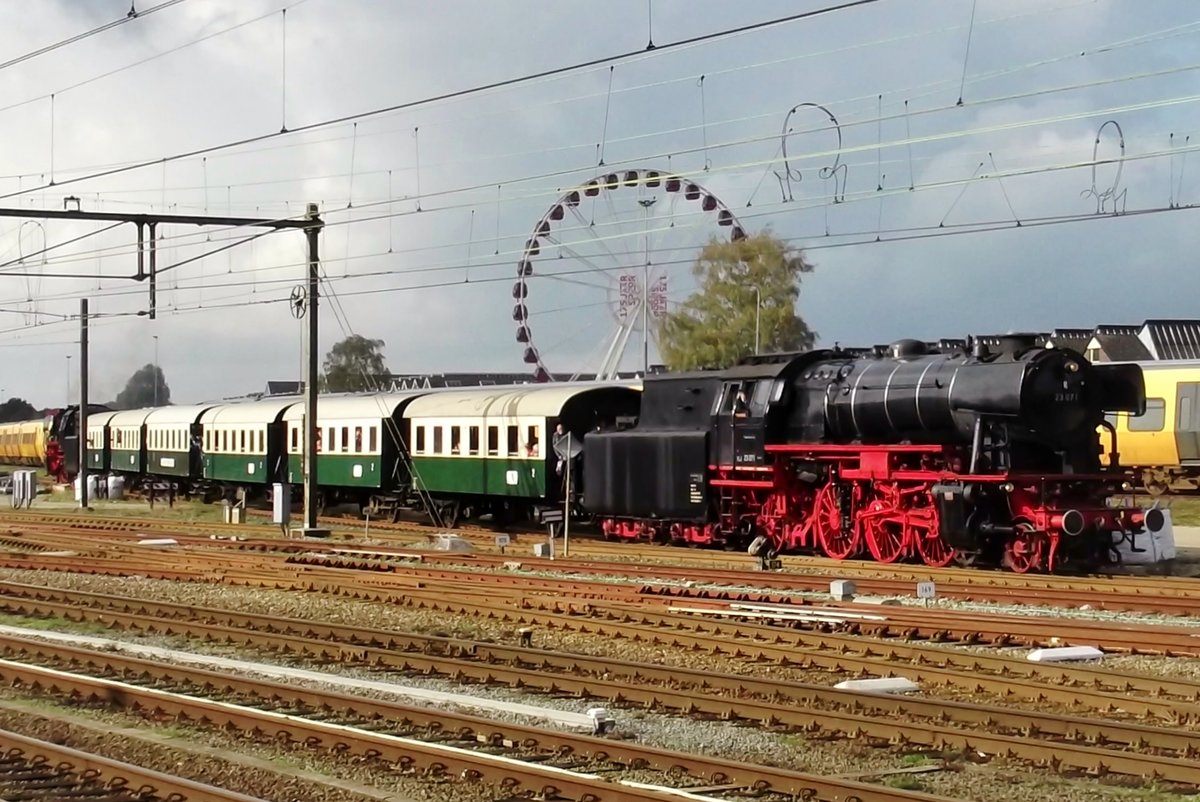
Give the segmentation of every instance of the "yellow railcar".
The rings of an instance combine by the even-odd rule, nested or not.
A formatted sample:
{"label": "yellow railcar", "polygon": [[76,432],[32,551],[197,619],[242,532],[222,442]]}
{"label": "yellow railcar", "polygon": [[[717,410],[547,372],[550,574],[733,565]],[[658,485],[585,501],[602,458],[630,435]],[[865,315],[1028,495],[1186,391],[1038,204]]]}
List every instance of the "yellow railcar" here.
{"label": "yellow railcar", "polygon": [[46,448],[46,422],[42,419],[0,424],[0,461],[6,464],[36,467],[45,466]]}
{"label": "yellow railcar", "polygon": [[[1117,446],[1121,463],[1139,472],[1144,486],[1149,493],[1156,495],[1171,491],[1188,491],[1200,488],[1200,360],[1167,361],[1140,362],[1145,382],[1147,402],[1145,415],[1132,416],[1125,412],[1108,418],[1117,431]],[[1101,435],[1105,450],[1109,450],[1109,437]]]}

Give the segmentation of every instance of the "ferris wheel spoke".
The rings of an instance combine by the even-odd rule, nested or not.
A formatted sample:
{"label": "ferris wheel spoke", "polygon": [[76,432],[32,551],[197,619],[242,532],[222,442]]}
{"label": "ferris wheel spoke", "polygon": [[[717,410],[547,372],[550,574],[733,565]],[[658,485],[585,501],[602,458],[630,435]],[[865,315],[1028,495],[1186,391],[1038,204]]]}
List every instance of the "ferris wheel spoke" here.
{"label": "ferris wheel spoke", "polygon": [[[617,256],[609,247],[604,238],[598,237],[590,240],[605,251],[615,264],[620,264],[621,260]],[[592,231],[595,228],[585,220],[579,213],[577,209],[572,208],[573,215],[584,225],[586,230]],[[603,270],[600,272],[608,272]],[[577,256],[575,258],[582,258]]]}
{"label": "ferris wheel spoke", "polygon": [[[564,243],[555,241],[547,237],[547,240],[551,242],[561,249],[574,259],[589,267],[593,271],[607,278],[612,269],[603,267],[577,251],[571,246]],[[543,274],[543,277],[551,279],[566,281],[573,281],[573,283],[583,283],[581,279],[570,280],[562,276],[556,276],[552,274]],[[611,279],[609,279],[610,286],[606,287],[598,287],[606,290],[611,288]]]}

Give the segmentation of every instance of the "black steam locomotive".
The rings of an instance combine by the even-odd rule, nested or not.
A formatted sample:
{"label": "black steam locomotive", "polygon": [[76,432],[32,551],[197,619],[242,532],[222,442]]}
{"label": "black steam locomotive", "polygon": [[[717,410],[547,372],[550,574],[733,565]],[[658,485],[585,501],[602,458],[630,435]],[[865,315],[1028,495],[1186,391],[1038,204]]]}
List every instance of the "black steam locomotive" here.
{"label": "black steam locomotive", "polygon": [[[1019,572],[1093,566],[1115,560],[1120,540],[1162,525],[1161,513],[1109,506],[1109,498],[1127,489],[1128,478],[1118,466],[1115,433],[1104,414],[1121,411],[1144,413],[1145,393],[1140,367],[1090,363],[1076,351],[1035,347],[1032,337],[1008,336],[990,346],[981,341],[943,348],[909,340],[871,349],[840,349],[750,357],[731,369],[647,377],[637,428],[589,435],[584,449],[585,507],[600,518],[607,537],[739,546],[765,535],[775,551],[818,551],[840,560],[869,555],[882,562],[919,558],[929,565],[1002,563]],[[1112,465],[1101,464],[1101,433],[1111,439]]]}

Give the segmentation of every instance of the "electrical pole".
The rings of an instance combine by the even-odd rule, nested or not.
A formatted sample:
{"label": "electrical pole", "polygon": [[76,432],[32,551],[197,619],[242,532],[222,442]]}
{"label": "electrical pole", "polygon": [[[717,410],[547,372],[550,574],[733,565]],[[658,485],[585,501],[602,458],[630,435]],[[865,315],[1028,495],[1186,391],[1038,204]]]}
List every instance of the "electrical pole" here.
{"label": "electrical pole", "polygon": [[761,301],[761,294],[759,286],[754,287],[756,299],[755,332],[755,343],[754,354],[758,356],[760,349],[760,323]]}
{"label": "electrical pole", "polygon": [[80,298],[80,403],[77,417],[78,445],[78,480],[80,484],[80,508],[84,510],[89,509],[87,447],[88,405],[88,298]]}
{"label": "electrical pole", "polygon": [[307,219],[309,223],[305,230],[308,244],[307,305],[306,334],[304,344],[305,367],[304,371],[305,419],[303,473],[304,518],[303,535],[309,537],[327,537],[330,531],[317,528],[318,496],[317,469],[319,320],[318,321],[319,264],[318,238],[323,224],[318,215],[317,204],[309,204],[307,208]]}
{"label": "electrical pole", "polygon": [[154,369],[153,373],[154,397],[154,407],[159,407],[159,366],[158,335],[152,335],[154,343]]}
{"label": "electrical pole", "polygon": [[649,268],[650,264],[649,249],[649,220],[651,207],[658,201],[656,197],[639,199],[638,203],[642,206],[645,211],[643,283],[642,315],[643,329],[643,375],[648,377],[649,371]]}

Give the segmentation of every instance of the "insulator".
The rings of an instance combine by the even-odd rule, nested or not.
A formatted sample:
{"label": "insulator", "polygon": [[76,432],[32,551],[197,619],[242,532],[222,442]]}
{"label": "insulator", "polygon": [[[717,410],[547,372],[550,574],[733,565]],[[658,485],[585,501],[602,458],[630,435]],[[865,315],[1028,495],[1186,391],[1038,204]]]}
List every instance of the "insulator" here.
{"label": "insulator", "polygon": [[518,276],[523,277],[527,277],[533,274],[533,264],[528,260],[523,260],[519,263],[518,270]]}
{"label": "insulator", "polygon": [[544,368],[539,366],[534,373],[534,382],[539,383],[547,383],[551,381],[551,376]]}
{"label": "insulator", "polygon": [[522,280],[513,285],[512,295],[514,299],[524,299],[527,295],[527,286]]}
{"label": "insulator", "polygon": [[585,195],[589,197],[594,197],[598,195],[600,190],[599,183],[597,180],[591,180],[585,186]]}
{"label": "insulator", "polygon": [[733,216],[731,211],[727,209],[722,209],[718,215],[718,225],[723,226],[730,226],[733,222]]}
{"label": "insulator", "polygon": [[517,342],[522,343],[528,343],[530,340],[530,336],[529,329],[523,325],[517,329],[516,338]]}
{"label": "insulator", "polygon": [[740,241],[746,239],[746,234],[743,228],[739,226],[735,226],[731,233],[731,241]]}
{"label": "insulator", "polygon": [[523,361],[528,364],[538,364],[539,358],[536,349],[531,346],[525,349],[523,357]]}
{"label": "insulator", "polygon": [[549,221],[543,220],[539,226],[537,232],[537,236],[544,236],[550,233],[551,228]]}
{"label": "insulator", "polygon": [[688,184],[685,194],[685,198],[688,200],[696,200],[700,198],[701,194],[700,188],[694,184]]}
{"label": "insulator", "polygon": [[527,308],[522,302],[514,306],[512,316],[514,321],[521,322],[527,320]]}
{"label": "insulator", "polygon": [[605,176],[605,189],[616,189],[619,185],[620,180],[618,175],[614,173]]}
{"label": "insulator", "polygon": [[[550,214],[550,219],[556,221],[560,221],[565,217],[565,213],[562,205],[556,205]],[[577,198],[577,193],[574,193]]]}
{"label": "insulator", "polygon": [[678,192],[681,188],[682,183],[680,178],[672,176],[667,178],[665,186],[665,190],[671,193]]}
{"label": "insulator", "polygon": [[638,172],[634,170],[631,170],[626,172],[624,181],[626,186],[636,186],[639,181],[639,176]]}
{"label": "insulator", "polygon": [[536,238],[527,241],[526,246],[525,245],[527,255],[534,256],[540,254],[540,246]]}
{"label": "insulator", "polygon": [[657,171],[649,171],[646,176],[646,186],[654,188],[660,186],[661,182],[660,178],[661,174]]}
{"label": "insulator", "polygon": [[716,209],[718,205],[717,199],[712,195],[705,195],[702,204],[702,209],[707,212],[710,212]]}

